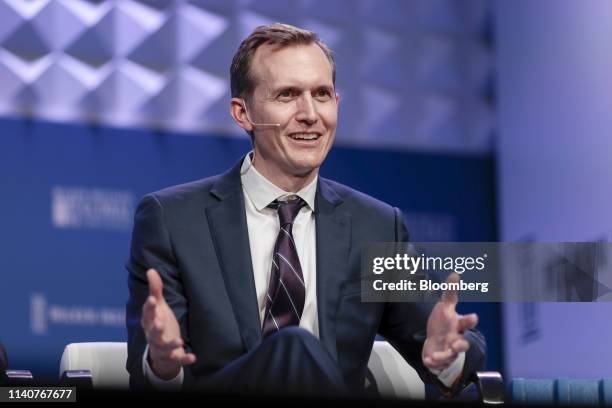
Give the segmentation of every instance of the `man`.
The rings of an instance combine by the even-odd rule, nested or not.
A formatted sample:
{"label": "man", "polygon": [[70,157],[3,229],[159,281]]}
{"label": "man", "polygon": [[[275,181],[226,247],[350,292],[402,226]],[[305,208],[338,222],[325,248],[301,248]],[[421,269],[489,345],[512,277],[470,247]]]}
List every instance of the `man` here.
{"label": "man", "polygon": [[331,148],[336,128],[339,97],[335,91],[335,64],[330,51],[313,33],[289,25],[275,24],[257,28],[240,46],[232,63],[230,112],[235,122],[251,136],[254,150],[225,174],[149,194],[141,202],[136,213],[131,255],[128,262],[130,297],[127,307],[129,353],[127,365],[133,387],[181,388],[208,387],[218,390],[305,394],[361,391],[364,387],[367,363],[376,334],[381,334],[403,355],[425,381],[433,382],[450,395],[461,389],[474,371],[483,367],[485,342],[475,330],[477,315],[460,316],[455,312],[456,295],[447,292],[435,306],[423,303],[361,303],[360,244],[369,241],[407,241],[408,237],[400,210],[317,175],[319,168]]}

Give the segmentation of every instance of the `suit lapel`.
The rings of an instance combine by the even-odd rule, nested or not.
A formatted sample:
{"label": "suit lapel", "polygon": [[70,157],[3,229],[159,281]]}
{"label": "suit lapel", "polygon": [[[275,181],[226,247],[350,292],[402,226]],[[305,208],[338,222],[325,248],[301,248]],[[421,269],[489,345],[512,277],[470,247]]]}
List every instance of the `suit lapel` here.
{"label": "suit lapel", "polygon": [[316,224],[317,278],[317,297],[320,340],[333,358],[337,360],[335,323],[341,285],[347,275],[347,260],[349,256],[351,220],[349,215],[336,207],[342,203],[342,199],[338,196],[329,183],[320,177],[317,191],[315,216]]}
{"label": "suit lapel", "polygon": [[211,191],[221,202],[206,209],[207,217],[220,266],[235,318],[238,323],[243,342],[247,350],[251,350],[261,342],[261,327],[251,259],[245,208],[240,178],[240,161],[233,169],[221,176]]}
{"label": "suit lapel", "polygon": [[[261,326],[253,273],[244,200],[240,178],[241,161],[233,168],[221,176],[210,192],[220,200],[218,204],[208,207],[206,213],[213,240],[226,287],[246,350],[251,350],[261,343]],[[341,286],[347,275],[347,260],[349,255],[351,222],[350,215],[337,208],[343,201],[324,178],[319,178],[316,200],[315,218],[316,222],[317,282],[317,300],[320,340],[333,358],[337,361],[336,337],[335,324]]]}

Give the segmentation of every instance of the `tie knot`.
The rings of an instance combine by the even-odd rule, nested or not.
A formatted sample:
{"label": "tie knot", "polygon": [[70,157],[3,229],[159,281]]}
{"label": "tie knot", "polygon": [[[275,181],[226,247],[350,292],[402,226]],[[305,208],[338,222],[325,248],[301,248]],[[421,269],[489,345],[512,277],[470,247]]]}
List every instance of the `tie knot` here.
{"label": "tie knot", "polygon": [[306,204],[300,197],[296,196],[291,196],[296,198],[291,198],[285,201],[276,200],[270,204],[271,208],[277,208],[280,224],[282,226],[289,224],[293,224],[295,218],[302,207]]}

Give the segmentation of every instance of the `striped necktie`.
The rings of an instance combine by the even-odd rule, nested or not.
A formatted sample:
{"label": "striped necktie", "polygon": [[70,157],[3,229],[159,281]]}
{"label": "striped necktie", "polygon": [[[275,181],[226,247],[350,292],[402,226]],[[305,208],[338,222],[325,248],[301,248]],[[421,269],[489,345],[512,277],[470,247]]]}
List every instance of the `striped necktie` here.
{"label": "striped necktie", "polygon": [[304,305],[305,295],[305,289],[304,280],[292,232],[293,223],[299,211],[306,204],[300,197],[293,196],[289,200],[285,201],[276,200],[268,206],[277,209],[280,227],[273,253],[270,280],[267,295],[266,307],[262,332],[264,338],[286,326],[293,325],[299,325]]}

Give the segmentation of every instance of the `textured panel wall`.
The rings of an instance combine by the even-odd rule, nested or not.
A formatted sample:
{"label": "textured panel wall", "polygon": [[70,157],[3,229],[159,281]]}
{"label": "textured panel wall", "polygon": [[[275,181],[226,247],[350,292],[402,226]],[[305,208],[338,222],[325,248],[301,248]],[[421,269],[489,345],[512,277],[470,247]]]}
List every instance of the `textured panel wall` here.
{"label": "textured panel wall", "polygon": [[491,149],[494,127],[491,83],[493,69],[490,38],[490,4],[485,0],[207,0],[105,0],[0,0],[0,115],[27,115],[57,121],[99,122],[116,126],[149,126],[198,134],[213,133],[244,137],[231,121],[228,114],[229,85],[228,70],[232,56],[241,39],[259,24],[278,21],[291,23],[317,31],[336,53],[338,68],[338,90],[342,98],[338,140],[341,144],[464,152],[487,152]]}

